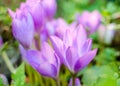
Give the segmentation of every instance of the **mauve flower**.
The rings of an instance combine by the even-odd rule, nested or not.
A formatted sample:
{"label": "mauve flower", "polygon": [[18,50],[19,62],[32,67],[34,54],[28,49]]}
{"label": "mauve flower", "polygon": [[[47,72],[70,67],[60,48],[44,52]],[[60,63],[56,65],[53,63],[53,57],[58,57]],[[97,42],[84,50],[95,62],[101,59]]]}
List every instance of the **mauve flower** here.
{"label": "mauve flower", "polygon": [[[51,35],[55,35],[60,38],[63,39],[63,35],[65,32],[67,28],[68,30],[70,26],[66,23],[64,19],[60,18],[56,19],[55,19],[51,21],[47,22],[46,23],[44,26],[44,30],[43,28],[40,35],[41,41],[41,43],[48,40],[49,39]],[[64,27],[66,28],[63,28]]]}
{"label": "mauve flower", "polygon": [[54,25],[56,29],[55,30],[55,35],[60,38],[63,39],[63,35],[64,35],[66,30],[70,28],[70,27],[64,19],[60,18],[59,18],[55,21],[55,25]]}
{"label": "mauve flower", "polygon": [[63,40],[62,40],[59,38],[55,36],[51,36],[51,41],[55,51],[58,55],[59,56],[62,63],[64,63],[64,65],[68,67],[68,68],[73,74],[78,72],[88,65],[92,60],[95,56],[97,51],[97,49],[91,50],[92,44],[92,40],[87,38],[87,35],[85,30],[82,25],[79,25],[78,27],[74,29],[70,29],[66,30],[66,33],[64,35]]}
{"label": "mauve flower", "polygon": [[41,51],[33,50],[28,50],[27,53],[27,60],[29,64],[41,74],[44,76],[52,77],[52,78],[56,79],[57,78],[59,73],[60,63],[59,59],[57,55],[54,51],[50,46],[48,43],[44,42],[42,46],[42,47]]}
{"label": "mauve flower", "polygon": [[77,22],[84,25],[87,30],[88,30],[88,34],[92,34],[92,33],[96,32],[96,31],[98,28],[101,22],[102,17],[98,11],[94,11],[90,13],[91,12],[85,11],[81,14],[83,15],[78,15],[77,18]]}
{"label": "mauve flower", "polygon": [[56,0],[41,0],[43,7],[45,11],[46,16],[48,19],[52,19],[54,16],[56,12],[57,6]]}
{"label": "mauve flower", "polygon": [[35,1],[31,0],[27,0],[26,3],[22,3],[20,6],[20,9],[23,10],[30,12],[33,18],[34,23],[36,32],[40,32],[43,25],[45,21],[45,12],[43,8],[42,3],[38,0],[33,0]]}
{"label": "mauve flower", "polygon": [[[81,86],[80,81],[77,77],[75,80],[75,86]],[[72,79],[70,79],[69,86],[72,86]]]}
{"label": "mauve flower", "polygon": [[56,12],[57,6],[56,0],[27,0],[26,3],[25,7],[29,7],[29,10],[31,13],[35,22],[35,25],[37,29],[40,29],[41,25],[42,27],[43,25],[46,21],[48,18],[48,20],[51,19],[49,20],[53,19],[54,16]]}
{"label": "mauve flower", "polygon": [[[46,23],[45,26],[44,30],[49,38],[51,35],[55,35],[62,39],[63,39],[63,35],[65,32],[67,28],[68,30],[69,26],[65,21],[64,19],[60,18],[56,19],[55,19],[51,21]],[[64,28],[63,29],[63,27],[64,27]]]}
{"label": "mauve flower", "polygon": [[31,45],[33,40],[34,34],[34,25],[32,17],[30,13],[21,11],[22,10],[17,9],[15,14],[14,12],[12,12],[9,8],[9,13],[12,18],[12,31],[13,35],[16,39],[17,40],[26,48],[29,48]]}

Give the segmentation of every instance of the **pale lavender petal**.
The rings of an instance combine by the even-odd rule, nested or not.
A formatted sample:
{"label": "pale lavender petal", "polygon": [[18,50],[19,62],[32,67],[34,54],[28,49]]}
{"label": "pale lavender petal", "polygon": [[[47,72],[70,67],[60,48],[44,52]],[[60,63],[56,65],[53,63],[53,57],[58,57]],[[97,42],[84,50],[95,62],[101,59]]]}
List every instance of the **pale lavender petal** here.
{"label": "pale lavender petal", "polygon": [[83,24],[86,28],[86,22],[88,21],[89,15],[90,13],[87,11],[85,11],[81,14],[83,15],[78,15],[77,18],[78,23],[81,24]]}
{"label": "pale lavender petal", "polygon": [[87,24],[89,28],[90,28],[89,33],[91,33],[95,32],[98,28],[98,27],[100,24],[101,20],[101,16],[99,12],[98,11],[94,11],[90,14],[90,18],[88,19],[88,23]]}
{"label": "pale lavender petal", "polygon": [[47,62],[44,63],[38,66],[37,71],[44,76],[53,77],[51,78],[56,78],[57,74],[57,68],[53,65]]}
{"label": "pale lavender petal", "polygon": [[75,29],[77,25],[77,22],[75,21],[71,23],[70,26],[71,29]]}
{"label": "pale lavender petal", "polygon": [[70,46],[72,46],[75,35],[74,32],[69,29],[68,30],[67,29],[63,39],[63,43],[66,45],[66,48]]}
{"label": "pale lavender petal", "polygon": [[87,34],[83,26],[80,24],[76,29],[77,33],[76,31],[77,34],[75,40],[76,38],[76,42],[78,47],[78,50],[79,52],[86,41],[87,39]]}
{"label": "pale lavender petal", "polygon": [[8,12],[11,18],[14,18],[15,17],[15,13],[10,9],[8,7]]}
{"label": "pale lavender petal", "polygon": [[56,27],[55,31],[55,35],[63,40],[63,37],[66,31],[67,30],[69,25],[66,23],[64,19],[60,18],[59,18],[54,22],[56,22],[55,25],[55,29]]}
{"label": "pale lavender petal", "polygon": [[20,43],[19,45],[19,49],[24,61],[28,62],[27,61],[26,56],[26,50]]}
{"label": "pale lavender petal", "polygon": [[23,18],[22,20],[14,19],[12,23],[12,31],[14,36],[24,47],[29,48],[32,43],[33,39],[34,32],[34,28],[33,21],[30,15],[28,14],[26,17],[28,18]]}
{"label": "pale lavender petal", "polygon": [[49,18],[47,19],[52,19],[54,16],[56,12],[57,7],[56,0],[43,0],[42,3],[43,6],[46,13],[46,16]]}
{"label": "pale lavender petal", "polygon": [[36,68],[34,69],[38,68],[39,65],[44,63],[45,62],[45,58],[43,58],[40,52],[36,50],[28,50],[27,52],[26,50],[26,55],[27,59],[26,57],[28,63],[34,68]]}
{"label": "pale lavender petal", "polygon": [[71,71],[74,71],[73,67],[75,63],[78,58],[77,50],[73,47],[68,47],[68,49],[66,51],[66,59],[68,63],[69,64],[65,63]]}
{"label": "pale lavender petal", "polygon": [[92,39],[87,39],[83,46],[82,47],[80,51],[78,51],[80,57],[84,55],[86,53],[91,50],[92,46]]}
{"label": "pale lavender petal", "polygon": [[76,63],[74,67],[75,72],[78,72],[79,71],[85,67],[92,61],[95,56],[97,52],[97,49],[93,49],[95,50],[90,51],[83,56],[79,58],[79,59]]}
{"label": "pale lavender petal", "polygon": [[45,14],[42,4],[40,3],[41,2],[36,0],[31,2],[29,1],[27,1],[25,7],[26,10],[30,12],[32,16],[34,21],[35,27],[36,32],[40,32],[41,28],[44,23],[45,18]]}
{"label": "pale lavender petal", "polygon": [[40,34],[40,40],[42,45],[43,43],[44,42],[48,40],[48,34],[47,36],[46,32],[42,31]]}
{"label": "pale lavender petal", "polygon": [[[81,86],[80,81],[77,77],[75,80],[75,86]],[[69,86],[72,86],[72,79],[70,79]]]}
{"label": "pale lavender petal", "polygon": [[54,48],[55,51],[60,58],[60,59],[63,63],[64,57],[64,53],[65,53],[63,49],[63,44],[62,40],[55,36],[51,36],[50,39]]}
{"label": "pale lavender petal", "polygon": [[55,57],[54,56],[54,52],[51,46],[46,42],[45,41],[42,45],[42,54],[49,63],[55,63],[56,61]]}
{"label": "pale lavender petal", "polygon": [[60,59],[56,53],[54,53],[55,58],[56,60],[56,64],[55,65],[57,69],[57,77],[59,75],[60,69],[61,64]]}
{"label": "pale lavender petal", "polygon": [[55,33],[55,28],[53,24],[52,25],[53,21],[49,22],[48,21],[45,25],[45,29],[48,36],[56,34]]}

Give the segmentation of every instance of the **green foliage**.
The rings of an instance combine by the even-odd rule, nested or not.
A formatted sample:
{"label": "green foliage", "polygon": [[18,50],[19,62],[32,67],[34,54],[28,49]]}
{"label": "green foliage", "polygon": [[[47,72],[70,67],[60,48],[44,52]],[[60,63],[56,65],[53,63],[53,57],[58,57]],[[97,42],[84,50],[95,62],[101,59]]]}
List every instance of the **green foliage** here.
{"label": "green foliage", "polygon": [[107,76],[109,77],[100,77],[96,84],[93,86],[117,86],[117,82],[115,78],[111,77]]}
{"label": "green foliage", "polygon": [[[115,70],[109,65],[105,65],[103,66],[94,66],[90,68],[87,68],[85,72],[83,74],[83,79],[82,77],[83,85],[84,86],[117,86],[118,81],[117,81],[119,77],[119,76],[118,72],[117,74],[118,70],[119,69]],[[118,66],[116,65],[112,66],[116,68],[117,67],[118,69]]]}
{"label": "green foliage", "polygon": [[4,86],[4,84],[2,78],[0,78],[0,86]]}
{"label": "green foliage", "polygon": [[5,25],[10,25],[11,19],[7,12],[7,8],[5,7],[0,6],[0,22],[1,22]]}
{"label": "green foliage", "polygon": [[120,77],[117,81],[117,86],[120,86]]}
{"label": "green foliage", "polygon": [[116,57],[116,51],[112,48],[105,48],[101,49],[99,53],[95,58],[95,60],[96,60],[98,64],[109,64],[107,63],[115,61]]}
{"label": "green foliage", "polygon": [[12,74],[12,76],[13,82],[11,86],[26,86],[25,83],[25,73],[24,64],[23,62],[20,66],[20,67],[17,68],[16,72]]}
{"label": "green foliage", "polygon": [[3,44],[0,48],[0,53],[8,48],[8,43],[7,42]]}

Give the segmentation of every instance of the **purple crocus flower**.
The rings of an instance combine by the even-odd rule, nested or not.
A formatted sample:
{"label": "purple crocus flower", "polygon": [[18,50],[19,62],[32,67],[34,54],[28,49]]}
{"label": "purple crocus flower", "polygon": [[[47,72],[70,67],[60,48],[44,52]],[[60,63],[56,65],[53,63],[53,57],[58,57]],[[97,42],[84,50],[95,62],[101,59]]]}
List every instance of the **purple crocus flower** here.
{"label": "purple crocus flower", "polygon": [[27,0],[25,4],[21,5],[21,7],[22,9],[27,8],[27,11],[28,9],[31,13],[33,17],[36,29],[37,32],[41,32],[40,31],[43,25],[46,21],[48,19],[50,19],[51,20],[54,16],[56,12],[57,7],[56,0]]}
{"label": "purple crocus flower", "polygon": [[20,6],[20,9],[23,10],[30,12],[33,18],[34,23],[36,32],[40,32],[43,25],[45,21],[45,14],[42,4],[39,0],[27,0],[26,3],[22,3]]}
{"label": "purple crocus flower", "polygon": [[[60,18],[56,19],[55,19],[46,23],[45,26],[44,31],[47,35],[49,38],[51,35],[55,35],[62,39],[63,39],[63,35],[65,32],[67,28],[68,30],[69,26],[65,21],[64,19]],[[63,28],[64,27],[66,28]]]}
{"label": "purple crocus flower", "polygon": [[82,13],[83,14],[79,16],[78,14],[77,18],[77,22],[84,25],[87,30],[88,30],[88,34],[92,34],[92,33],[96,32],[96,31],[98,28],[100,24],[102,17],[98,11],[94,11],[91,13],[87,11],[85,11]]}
{"label": "purple crocus flower", "polygon": [[[77,77],[75,80],[75,86],[81,86],[80,81]],[[69,86],[72,86],[72,79],[70,79]]]}
{"label": "purple crocus flower", "polygon": [[33,50],[28,50],[27,53],[27,60],[30,65],[34,68],[41,74],[44,76],[52,77],[52,78],[56,79],[57,78],[59,73],[60,63],[59,59],[57,55],[54,51],[50,46],[48,43],[44,42],[42,48],[42,50],[41,51]]}
{"label": "purple crocus flower", "polygon": [[56,12],[57,6],[56,0],[41,0],[43,6],[46,14],[46,16],[48,19],[52,19],[54,16]]}
{"label": "purple crocus flower", "polygon": [[[66,23],[64,19],[60,18],[56,19],[55,19],[51,21],[47,22],[46,23],[44,26],[44,28],[41,32],[40,36],[41,40],[41,42],[47,41],[49,39],[51,35],[55,35],[62,39],[63,39],[63,34],[65,33],[66,29],[69,29],[69,25]],[[63,28],[64,27],[66,28]]]}
{"label": "purple crocus flower", "polygon": [[55,36],[51,36],[51,41],[53,45],[55,51],[58,55],[59,56],[62,63],[64,63],[65,67],[66,65],[70,71],[74,74],[78,72],[88,65],[92,60],[95,56],[97,51],[97,49],[91,50],[92,44],[92,40],[87,38],[87,35],[85,30],[82,25],[79,25],[78,27],[74,29],[70,29],[66,30],[66,33],[64,35],[63,40],[62,40],[59,38]]}
{"label": "purple crocus flower", "polygon": [[12,12],[9,8],[9,13],[12,18],[12,31],[13,35],[16,39],[17,40],[26,48],[29,48],[31,45],[33,40],[34,34],[34,25],[32,17],[30,13],[22,11],[18,9],[17,9],[16,13]]}

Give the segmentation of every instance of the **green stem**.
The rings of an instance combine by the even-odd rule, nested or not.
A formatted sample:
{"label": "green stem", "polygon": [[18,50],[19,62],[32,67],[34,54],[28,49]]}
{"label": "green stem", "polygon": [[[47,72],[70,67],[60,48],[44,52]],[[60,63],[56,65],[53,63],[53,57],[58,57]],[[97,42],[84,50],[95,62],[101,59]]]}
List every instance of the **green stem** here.
{"label": "green stem", "polygon": [[56,86],[60,86],[60,79],[58,77],[56,80]]}
{"label": "green stem", "polygon": [[75,82],[76,74],[73,74],[72,77],[72,86],[75,86]]}
{"label": "green stem", "polygon": [[15,69],[11,63],[5,51],[2,52],[2,57],[6,64],[11,73],[14,73],[15,71]]}

